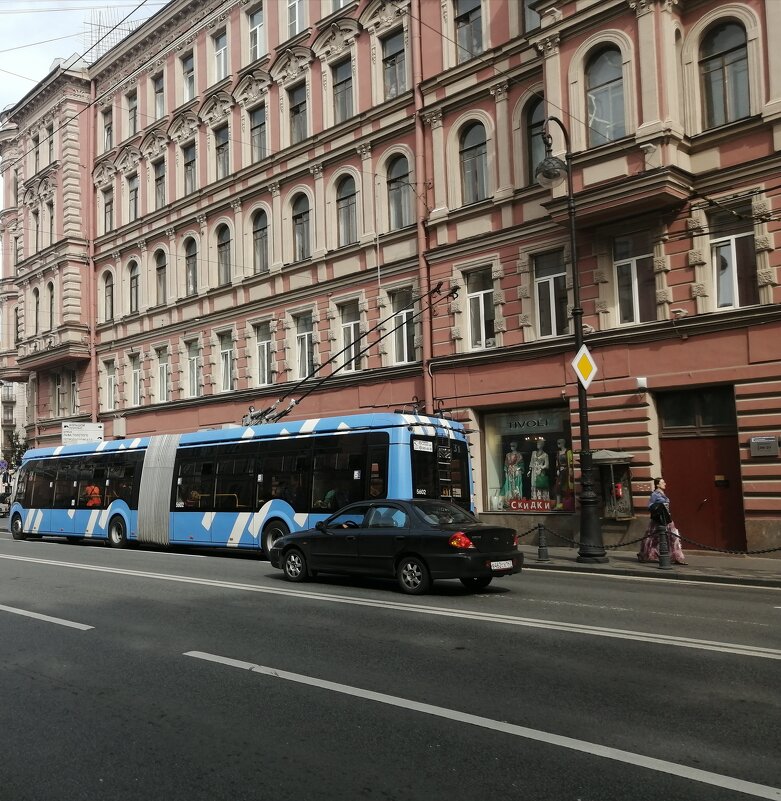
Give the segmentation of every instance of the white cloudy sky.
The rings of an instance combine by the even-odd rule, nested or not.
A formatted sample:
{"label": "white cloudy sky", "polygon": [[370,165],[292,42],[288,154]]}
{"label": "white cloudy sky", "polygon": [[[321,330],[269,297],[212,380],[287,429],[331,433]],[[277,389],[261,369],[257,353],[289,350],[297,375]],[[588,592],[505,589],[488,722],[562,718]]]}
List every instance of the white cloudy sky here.
{"label": "white cloudy sky", "polygon": [[[49,71],[55,58],[67,58],[74,54],[84,54],[99,35],[89,35],[102,23],[104,33],[130,13],[130,20],[147,18],[157,12],[165,4],[163,0],[32,0],[0,0],[0,111],[24,97]],[[87,60],[93,60],[94,50]]]}

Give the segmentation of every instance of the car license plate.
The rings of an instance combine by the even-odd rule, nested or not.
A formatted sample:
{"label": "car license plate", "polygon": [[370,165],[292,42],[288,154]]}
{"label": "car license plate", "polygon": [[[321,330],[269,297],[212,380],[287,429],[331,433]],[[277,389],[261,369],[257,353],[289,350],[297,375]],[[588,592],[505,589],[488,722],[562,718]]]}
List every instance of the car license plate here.
{"label": "car license plate", "polygon": [[497,570],[510,569],[514,566],[512,560],[504,560],[500,561],[493,561],[489,564],[492,570]]}

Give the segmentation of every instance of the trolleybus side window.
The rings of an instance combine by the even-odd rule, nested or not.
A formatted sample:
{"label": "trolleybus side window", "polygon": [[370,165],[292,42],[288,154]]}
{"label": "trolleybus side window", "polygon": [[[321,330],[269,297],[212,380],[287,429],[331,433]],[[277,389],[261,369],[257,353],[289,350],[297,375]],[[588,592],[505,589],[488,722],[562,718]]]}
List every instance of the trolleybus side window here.
{"label": "trolleybus side window", "polygon": [[239,446],[229,446],[219,449],[217,457],[215,505],[217,511],[247,511],[253,508],[253,493],[255,481],[255,459],[246,449]]}
{"label": "trolleybus side window", "polygon": [[66,457],[58,461],[57,466],[57,477],[55,482],[53,503],[55,508],[73,508],[76,506],[78,483],[78,467],[80,460],[78,457]]}
{"label": "trolleybus side window", "polygon": [[54,492],[54,484],[56,473],[56,469],[53,463],[40,461],[32,469],[32,473],[28,481],[29,502],[25,504],[31,508],[50,508],[52,504]]}

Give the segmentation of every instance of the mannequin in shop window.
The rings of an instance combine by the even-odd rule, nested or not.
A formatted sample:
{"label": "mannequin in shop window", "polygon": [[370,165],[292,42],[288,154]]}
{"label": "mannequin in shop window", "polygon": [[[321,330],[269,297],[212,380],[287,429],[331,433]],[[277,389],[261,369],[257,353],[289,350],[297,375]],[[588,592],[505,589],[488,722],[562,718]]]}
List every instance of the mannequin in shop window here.
{"label": "mannequin in shop window", "polygon": [[531,480],[530,494],[533,499],[548,500],[550,496],[549,467],[549,457],[545,449],[545,440],[541,438],[536,441],[536,450],[531,453],[530,460],[530,465],[528,473]]}
{"label": "mannequin in shop window", "polygon": [[505,504],[512,500],[520,500],[523,496],[523,484],[524,462],[523,456],[518,450],[518,443],[514,441],[510,443],[510,449],[505,456],[504,467],[504,482],[501,491]]}
{"label": "mannequin in shop window", "polygon": [[574,495],[574,475],[573,454],[572,450],[567,448],[565,439],[561,438],[557,440],[557,449],[555,459],[556,475],[554,489],[555,504],[554,508],[558,510],[572,510]]}

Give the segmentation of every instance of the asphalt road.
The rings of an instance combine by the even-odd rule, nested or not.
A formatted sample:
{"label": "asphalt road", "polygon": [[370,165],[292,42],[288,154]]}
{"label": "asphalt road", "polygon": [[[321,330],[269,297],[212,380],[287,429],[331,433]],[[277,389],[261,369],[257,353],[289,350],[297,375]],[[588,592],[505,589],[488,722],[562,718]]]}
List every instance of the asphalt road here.
{"label": "asphalt road", "polygon": [[167,799],[262,799],[266,801],[321,799],[578,801],[781,798],[781,694],[781,590],[526,570],[472,596],[454,582],[439,582],[433,594],[417,600],[401,595],[391,582],[336,579],[291,586],[266,561],[241,555],[208,555],[136,549],[117,551],[95,544],[73,546],[57,541],[16,542],[0,531],[0,801]]}

